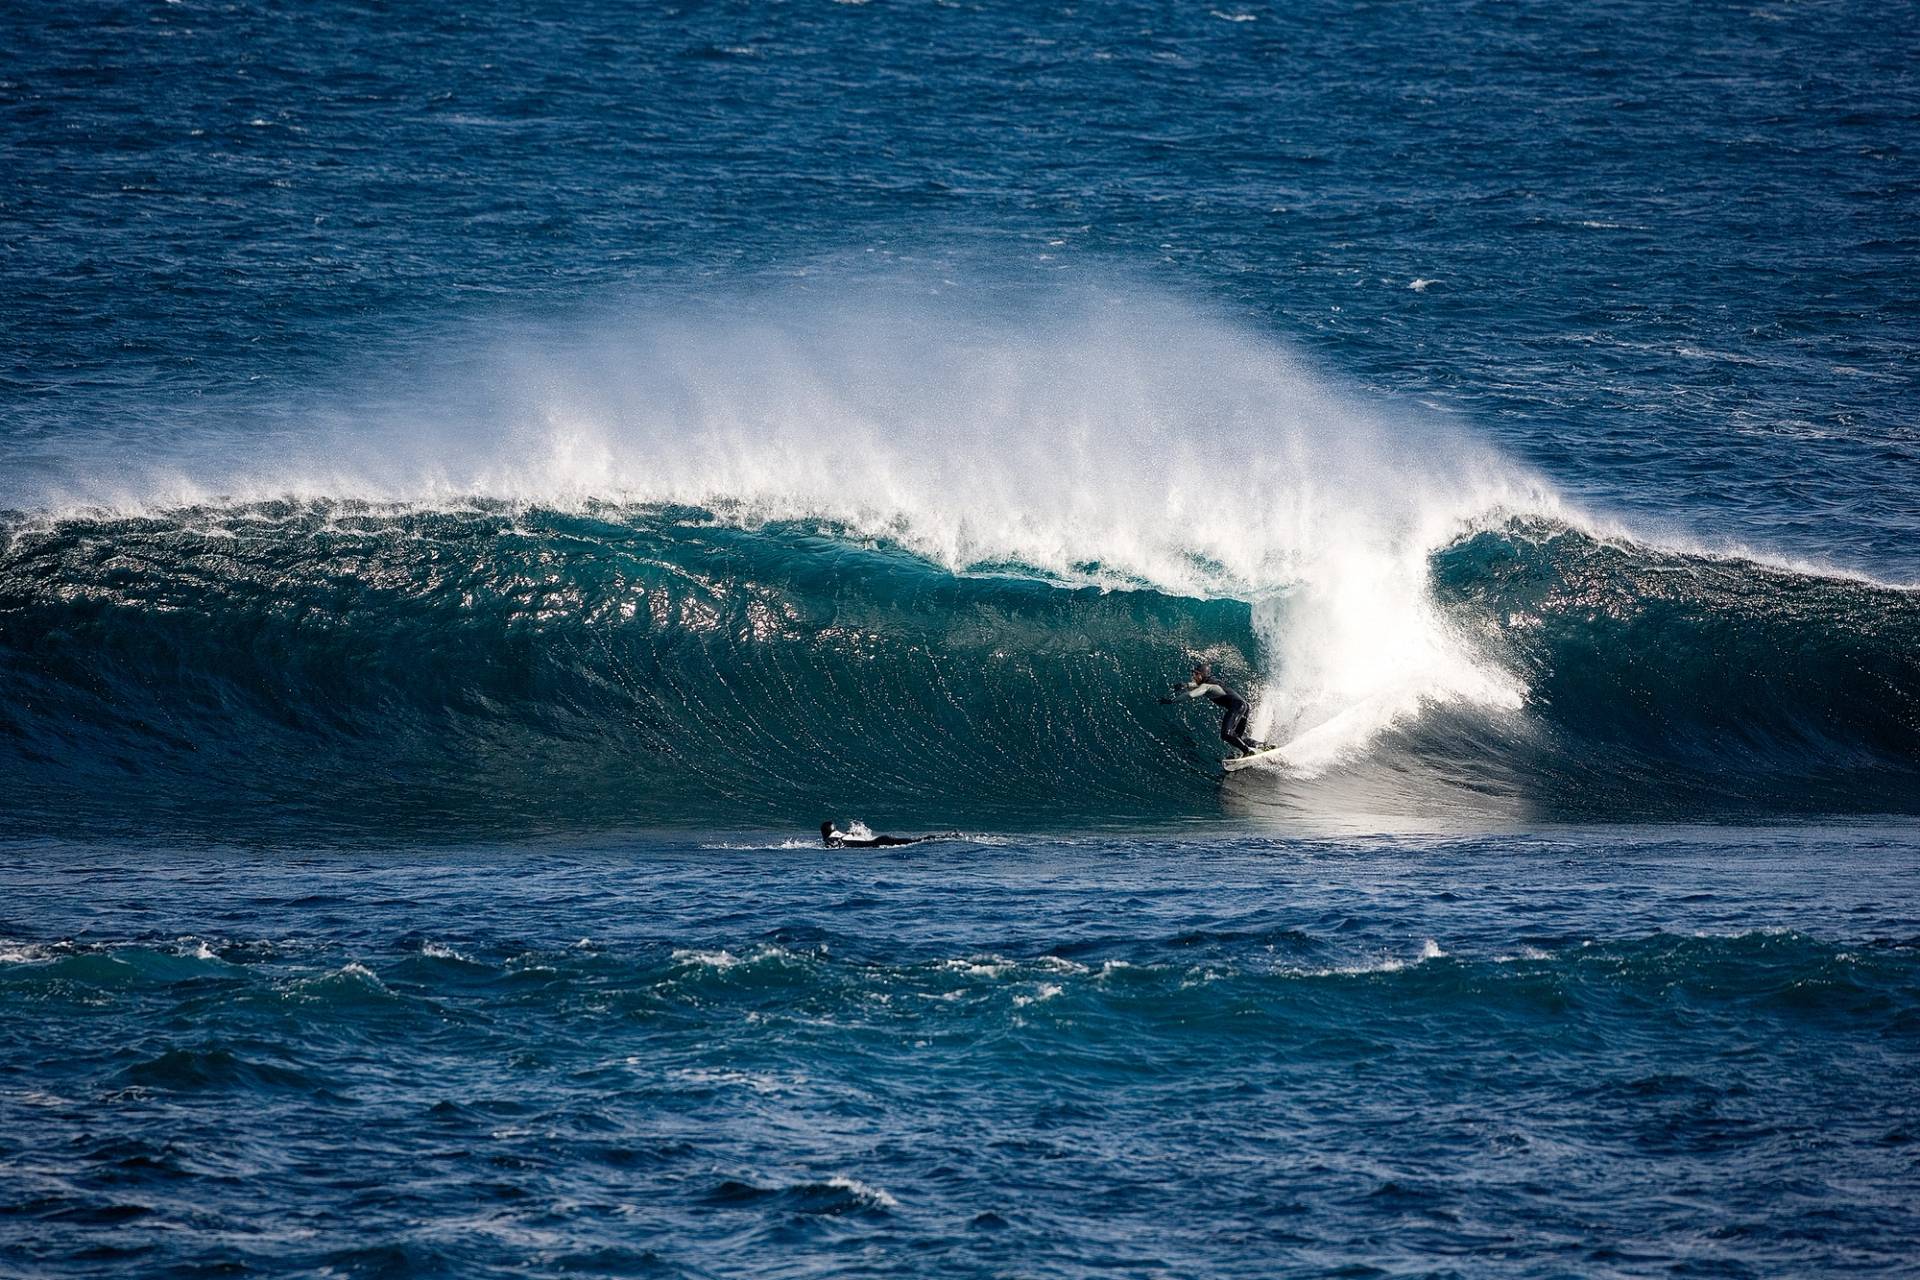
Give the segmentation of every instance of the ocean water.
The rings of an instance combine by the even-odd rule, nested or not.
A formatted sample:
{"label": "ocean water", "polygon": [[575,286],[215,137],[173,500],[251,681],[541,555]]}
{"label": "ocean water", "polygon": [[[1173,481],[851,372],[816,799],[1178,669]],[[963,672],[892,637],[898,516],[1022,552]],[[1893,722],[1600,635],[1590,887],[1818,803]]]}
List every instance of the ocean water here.
{"label": "ocean water", "polygon": [[[1794,1275],[1914,1273],[1919,1199],[1920,895],[1920,29],[1902,4],[1193,4],[217,5],[191,1],[3,9],[0,71],[0,1275]],[[1156,700],[1198,658],[1254,697],[1256,734],[1307,741],[1292,767],[1221,776],[1213,712]],[[948,837],[886,854],[825,851],[812,836],[823,817]]]}
{"label": "ocean water", "polygon": [[1907,830],[1618,830],[1514,838],[1297,840],[1088,837],[929,846],[855,858],[726,836],[528,843],[447,852],[7,846],[0,867],[10,915],[47,941],[10,941],[0,956],[0,994],[11,1028],[0,1110],[8,1268],[13,1274],[608,1275],[1787,1275],[1910,1272],[1920,1217],[1920,1111],[1910,1080],[1920,1029],[1920,883]]}

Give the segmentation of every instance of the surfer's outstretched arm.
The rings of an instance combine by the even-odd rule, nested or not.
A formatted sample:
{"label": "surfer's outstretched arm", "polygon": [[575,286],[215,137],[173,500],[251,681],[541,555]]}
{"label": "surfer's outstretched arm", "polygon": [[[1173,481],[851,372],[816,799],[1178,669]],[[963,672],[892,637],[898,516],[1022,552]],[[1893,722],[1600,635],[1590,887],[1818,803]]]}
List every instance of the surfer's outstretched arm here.
{"label": "surfer's outstretched arm", "polygon": [[1199,697],[1208,696],[1209,692],[1218,690],[1218,686],[1210,684],[1182,683],[1171,686],[1173,696],[1162,696],[1158,701],[1163,705],[1171,705],[1177,702],[1182,694],[1189,699]]}

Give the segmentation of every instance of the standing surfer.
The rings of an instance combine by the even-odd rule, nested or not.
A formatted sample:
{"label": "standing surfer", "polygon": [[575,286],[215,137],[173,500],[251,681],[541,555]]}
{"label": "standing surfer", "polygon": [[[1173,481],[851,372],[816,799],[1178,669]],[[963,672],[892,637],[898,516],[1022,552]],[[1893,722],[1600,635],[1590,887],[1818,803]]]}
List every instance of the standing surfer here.
{"label": "standing surfer", "polygon": [[[1193,668],[1190,682],[1173,686],[1173,693],[1191,698],[1203,696],[1222,709],[1220,736],[1225,742],[1243,755],[1251,755],[1263,749],[1263,745],[1248,738],[1245,732],[1251,707],[1246,699],[1213,677],[1209,663],[1199,662]],[[1162,705],[1171,705],[1178,699],[1175,695],[1158,699]]]}

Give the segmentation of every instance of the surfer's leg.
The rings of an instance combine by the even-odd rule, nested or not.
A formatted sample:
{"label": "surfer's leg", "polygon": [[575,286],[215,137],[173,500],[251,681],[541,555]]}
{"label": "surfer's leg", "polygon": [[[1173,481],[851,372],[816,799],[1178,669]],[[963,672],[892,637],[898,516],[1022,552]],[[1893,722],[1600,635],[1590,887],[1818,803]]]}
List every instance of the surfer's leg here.
{"label": "surfer's leg", "polygon": [[1242,752],[1250,752],[1256,749],[1244,735],[1244,731],[1249,715],[1249,707],[1243,703],[1230,709],[1224,714],[1221,727],[1221,737],[1229,745]]}
{"label": "surfer's leg", "polygon": [[1251,737],[1249,731],[1251,707],[1247,706],[1241,712],[1239,722],[1236,729],[1237,734],[1241,738],[1249,752],[1257,752],[1264,749],[1265,744]]}
{"label": "surfer's leg", "polygon": [[1243,705],[1238,711],[1235,729],[1235,734],[1243,750],[1252,753],[1262,749],[1262,744],[1250,738],[1247,733],[1248,724],[1250,719],[1250,706]]}

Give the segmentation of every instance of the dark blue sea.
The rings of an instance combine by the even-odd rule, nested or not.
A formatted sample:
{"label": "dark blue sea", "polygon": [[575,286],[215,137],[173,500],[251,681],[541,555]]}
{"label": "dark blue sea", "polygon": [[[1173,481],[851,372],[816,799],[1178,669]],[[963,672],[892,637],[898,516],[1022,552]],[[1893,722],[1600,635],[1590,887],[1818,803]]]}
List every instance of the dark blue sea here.
{"label": "dark blue sea", "polygon": [[[0,3],[0,1276],[1551,1277],[1920,1275],[1920,22],[1906,3],[717,3]],[[1214,708],[1159,700],[1199,660],[1246,696],[1279,761],[1223,777]],[[824,848],[821,821],[941,838],[887,851]]]}

